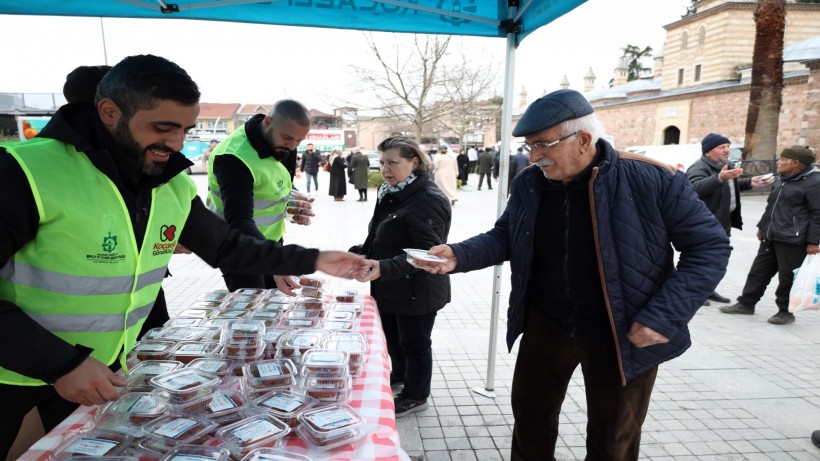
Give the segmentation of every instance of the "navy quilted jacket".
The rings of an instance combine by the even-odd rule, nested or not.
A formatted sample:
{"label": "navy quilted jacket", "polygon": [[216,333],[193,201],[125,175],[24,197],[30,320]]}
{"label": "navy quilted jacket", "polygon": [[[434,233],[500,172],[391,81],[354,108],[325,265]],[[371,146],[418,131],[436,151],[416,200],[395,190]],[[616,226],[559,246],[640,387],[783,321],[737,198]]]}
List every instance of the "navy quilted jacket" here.
{"label": "navy quilted jacket", "polygon": [[[680,355],[691,345],[687,324],[724,276],[731,249],[728,237],[718,222],[698,198],[685,175],[641,157],[616,152],[605,140],[597,143],[598,151],[605,150],[600,163],[594,167],[590,182],[600,273],[614,338],[617,345],[623,383],[662,363]],[[532,238],[541,194],[538,183],[544,179],[541,170],[531,166],[516,178],[506,209],[490,231],[452,246],[458,261],[457,272],[464,272],[510,261],[512,280],[508,312],[507,343],[509,349],[522,332],[526,314],[525,293],[530,280],[533,251]],[[628,341],[627,334],[633,322],[638,322],[670,338],[669,343],[637,348]],[[681,255],[675,267],[673,246]]]}

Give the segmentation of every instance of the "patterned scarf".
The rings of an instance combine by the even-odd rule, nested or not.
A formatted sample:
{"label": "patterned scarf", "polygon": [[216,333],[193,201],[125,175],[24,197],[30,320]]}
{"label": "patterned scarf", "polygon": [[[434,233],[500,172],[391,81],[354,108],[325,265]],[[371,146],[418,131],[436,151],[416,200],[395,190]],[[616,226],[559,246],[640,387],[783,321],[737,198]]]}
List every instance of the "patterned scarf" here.
{"label": "patterned scarf", "polygon": [[417,177],[413,172],[409,177],[393,186],[389,186],[386,182],[382,184],[377,192],[377,201],[381,201],[385,195],[398,192],[402,190],[407,186],[413,182]]}

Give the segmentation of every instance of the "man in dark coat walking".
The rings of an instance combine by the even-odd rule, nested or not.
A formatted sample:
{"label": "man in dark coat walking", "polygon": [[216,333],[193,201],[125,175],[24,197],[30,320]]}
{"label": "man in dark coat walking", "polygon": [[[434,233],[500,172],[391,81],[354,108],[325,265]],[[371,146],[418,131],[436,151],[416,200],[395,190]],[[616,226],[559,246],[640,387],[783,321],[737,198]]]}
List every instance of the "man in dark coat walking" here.
{"label": "man in dark coat walking", "polygon": [[493,157],[491,148],[488,148],[478,156],[478,171],[479,177],[478,190],[481,190],[484,179],[486,175],[488,189],[492,190],[491,176],[493,165]]}

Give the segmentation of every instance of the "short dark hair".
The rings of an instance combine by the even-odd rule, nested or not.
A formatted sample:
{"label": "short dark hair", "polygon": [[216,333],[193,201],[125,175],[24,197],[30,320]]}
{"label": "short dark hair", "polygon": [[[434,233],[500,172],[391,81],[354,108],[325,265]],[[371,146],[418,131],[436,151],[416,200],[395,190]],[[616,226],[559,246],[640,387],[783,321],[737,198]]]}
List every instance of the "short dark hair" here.
{"label": "short dark hair", "polygon": [[108,98],[114,101],[127,119],[140,110],[149,110],[157,106],[159,100],[172,100],[190,106],[197,104],[201,95],[198,87],[185,70],[176,64],[164,58],[152,55],[137,55],[127,57],[111,68],[98,84],[95,98],[95,102]]}
{"label": "short dark hair", "polygon": [[269,117],[275,121],[291,120],[302,126],[310,126],[310,117],[308,109],[301,103],[297,101],[288,99],[284,99],[276,102],[273,106],[271,111]]}
{"label": "short dark hair", "polygon": [[413,170],[413,174],[421,175],[429,173],[432,169],[432,165],[428,156],[423,154],[418,144],[415,140],[405,136],[393,136],[382,141],[377,147],[378,151],[383,153],[391,149],[398,149],[400,157],[410,160],[414,158],[419,158],[419,165]]}
{"label": "short dark hair", "polygon": [[83,101],[93,103],[94,101],[98,84],[111,68],[111,66],[105,65],[99,65],[95,66],[80,66],[71,71],[66,77],[63,89],[63,93],[68,103]]}

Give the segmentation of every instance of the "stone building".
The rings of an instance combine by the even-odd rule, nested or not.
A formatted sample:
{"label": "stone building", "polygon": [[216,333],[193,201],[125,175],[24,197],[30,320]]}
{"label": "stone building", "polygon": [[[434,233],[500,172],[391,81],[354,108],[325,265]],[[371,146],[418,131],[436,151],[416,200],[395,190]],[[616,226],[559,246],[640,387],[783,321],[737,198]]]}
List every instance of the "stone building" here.
{"label": "stone building", "polygon": [[[757,4],[753,1],[725,0],[701,0],[694,3],[692,11],[681,19],[665,26],[667,33],[662,55],[656,58],[653,78],[626,82],[626,67],[623,61],[618,62],[611,88],[593,89],[595,76],[590,69],[584,80],[585,95],[619,148],[636,145],[696,143],[708,132],[720,132],[736,142],[744,143],[755,32],[754,13]],[[780,116],[778,150],[794,144],[820,146],[820,16],[820,4],[796,3],[788,0],[786,7],[783,102]]]}

